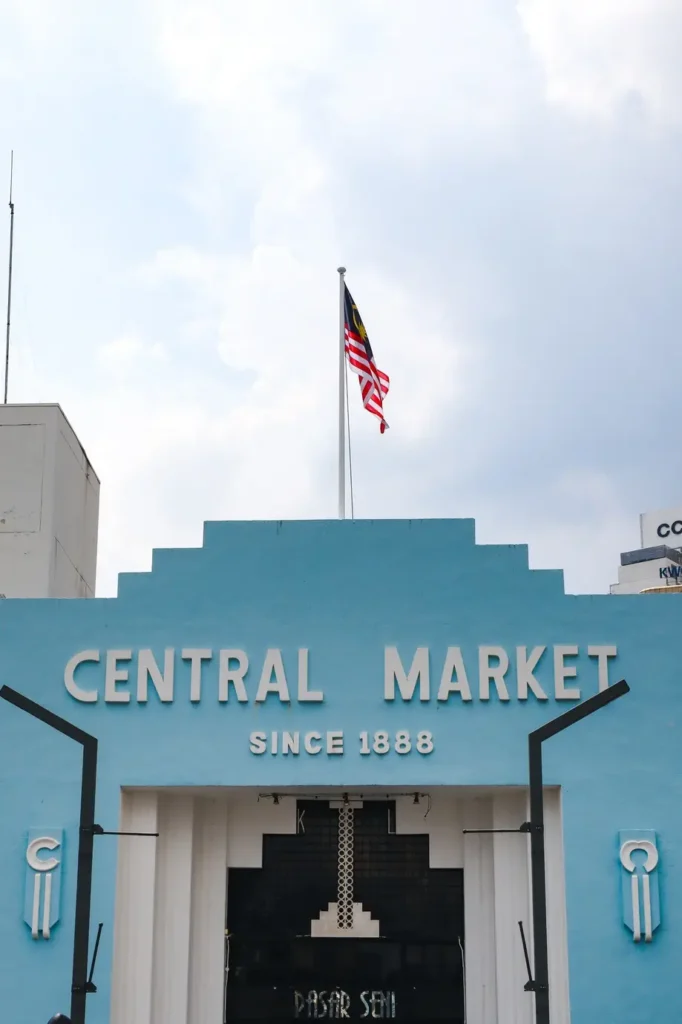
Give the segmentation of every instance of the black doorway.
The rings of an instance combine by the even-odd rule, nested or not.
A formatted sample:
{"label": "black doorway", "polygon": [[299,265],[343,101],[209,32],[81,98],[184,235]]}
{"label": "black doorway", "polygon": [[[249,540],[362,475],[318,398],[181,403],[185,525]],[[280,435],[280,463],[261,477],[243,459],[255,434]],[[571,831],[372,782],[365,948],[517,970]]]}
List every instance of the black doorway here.
{"label": "black doorway", "polygon": [[228,880],[226,1019],[232,1024],[269,1021],[392,1019],[398,1021],[463,1023],[464,999],[463,968],[464,951],[463,871],[429,868],[429,835],[395,835],[395,802],[367,802],[353,811],[352,898],[379,923],[379,938],[311,937],[311,922],[337,898],[340,811],[325,801],[297,802],[297,835],[264,835],[263,869],[229,869]]}

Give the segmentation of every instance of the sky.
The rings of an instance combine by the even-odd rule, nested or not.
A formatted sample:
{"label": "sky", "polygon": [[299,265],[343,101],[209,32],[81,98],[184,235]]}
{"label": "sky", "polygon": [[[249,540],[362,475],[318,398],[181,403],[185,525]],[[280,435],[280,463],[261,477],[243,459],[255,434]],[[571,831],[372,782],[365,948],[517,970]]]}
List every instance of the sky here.
{"label": "sky", "polygon": [[386,435],[362,408],[357,382],[349,381],[355,515],[360,518],[474,517],[478,543],[527,543],[533,568],[564,568],[567,592],[604,592],[616,578],[619,552],[639,546],[638,513],[680,502],[678,385],[682,376],[681,277],[682,269],[682,6],[678,0],[326,0],[117,0],[0,0],[0,166],[14,148],[16,216],[10,402],[60,402],[101,479],[98,595],[115,595],[118,571],[149,570],[153,547],[200,546],[205,519],[333,518],[337,511],[338,265],[343,264],[380,366],[391,377]]}

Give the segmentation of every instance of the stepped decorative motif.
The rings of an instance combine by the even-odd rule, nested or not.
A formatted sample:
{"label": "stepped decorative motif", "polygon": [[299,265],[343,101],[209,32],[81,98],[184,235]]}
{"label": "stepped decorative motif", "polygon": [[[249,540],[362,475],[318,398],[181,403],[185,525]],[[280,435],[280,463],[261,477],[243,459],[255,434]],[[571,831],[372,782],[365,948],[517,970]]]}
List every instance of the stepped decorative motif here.
{"label": "stepped decorative motif", "polygon": [[380,937],[380,923],[372,918],[370,912],[364,910],[362,904],[353,902],[354,834],[354,807],[345,804],[339,808],[338,839],[338,871],[337,902],[331,902],[326,910],[322,911],[318,919],[311,922],[311,937]]}

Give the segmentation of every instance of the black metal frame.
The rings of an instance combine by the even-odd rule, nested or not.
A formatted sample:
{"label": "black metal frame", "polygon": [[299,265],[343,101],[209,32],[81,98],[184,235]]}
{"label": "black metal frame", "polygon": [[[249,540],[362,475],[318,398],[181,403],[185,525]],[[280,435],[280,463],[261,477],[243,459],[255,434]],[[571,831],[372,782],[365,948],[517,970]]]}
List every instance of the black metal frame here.
{"label": "black metal frame", "polygon": [[535,1014],[536,1024],[550,1024],[546,888],[542,747],[543,742],[629,692],[630,688],[625,680],[621,680],[529,734],[528,741],[530,803],[530,823],[531,875],[535,978],[526,983],[525,990],[535,992]]}
{"label": "black metal frame", "polygon": [[87,995],[97,990],[88,974],[88,958],[93,859],[98,742],[96,738],[6,685],[0,688],[0,697],[16,707],[80,744],[83,749],[80,815],[72,977],[71,1014],[72,1024],[85,1024],[86,1002]]}
{"label": "black metal frame", "polygon": [[0,689],[1,698],[81,745],[83,750],[75,915],[71,997],[71,1020],[66,1024],[85,1024],[87,995],[97,992],[93,977],[103,924],[99,924],[92,961],[88,974],[88,961],[92,876],[94,853],[94,837],[104,835],[158,837],[158,833],[106,831],[95,820],[98,743],[96,738],[13,689],[4,684]]}
{"label": "black metal frame", "polygon": [[536,1024],[550,1024],[549,997],[547,918],[545,862],[543,768],[542,763],[542,743],[550,738],[629,692],[630,688],[625,680],[621,680],[529,734],[528,739],[529,765],[530,821],[524,823],[517,829],[464,829],[463,834],[482,834],[513,833],[530,835],[531,857],[531,880],[535,979],[531,974],[530,963],[522,921],[519,925],[525,961],[529,979],[523,990],[535,993],[535,1014]]}

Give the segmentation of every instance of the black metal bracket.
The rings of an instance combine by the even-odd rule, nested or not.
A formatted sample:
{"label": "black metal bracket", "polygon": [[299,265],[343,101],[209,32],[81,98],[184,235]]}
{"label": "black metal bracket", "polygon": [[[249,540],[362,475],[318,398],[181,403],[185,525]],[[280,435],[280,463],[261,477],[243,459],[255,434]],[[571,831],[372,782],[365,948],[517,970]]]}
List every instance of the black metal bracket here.
{"label": "black metal bracket", "polygon": [[524,991],[529,992],[543,992],[548,990],[548,986],[537,983],[532,977],[530,961],[527,946],[523,925],[520,920],[518,924],[520,932],[525,962],[528,975],[528,980],[524,985]]}
{"label": "black metal bracket", "polygon": [[518,921],[518,926],[520,931],[526,968],[528,976],[528,980],[524,986],[524,991],[536,991],[536,986],[532,976],[531,967],[524,930],[522,921]]}
{"label": "black metal bracket", "polygon": [[158,837],[160,833],[156,832],[146,833],[148,832],[137,832],[115,831],[104,830],[101,825],[95,824],[90,828],[85,828],[81,830],[90,834],[98,836],[103,835],[143,837]]}
{"label": "black metal bracket", "polygon": [[94,971],[98,953],[101,936],[103,928],[103,923],[99,922],[98,929],[93,954],[89,975],[85,985],[72,985],[72,994],[93,994],[97,992],[97,988],[93,981]]}
{"label": "black metal bracket", "polygon": [[517,829],[464,829],[462,834],[527,834],[533,831],[543,831],[543,825],[534,825],[530,822],[525,822]]}

